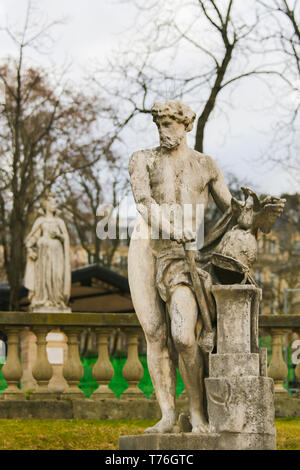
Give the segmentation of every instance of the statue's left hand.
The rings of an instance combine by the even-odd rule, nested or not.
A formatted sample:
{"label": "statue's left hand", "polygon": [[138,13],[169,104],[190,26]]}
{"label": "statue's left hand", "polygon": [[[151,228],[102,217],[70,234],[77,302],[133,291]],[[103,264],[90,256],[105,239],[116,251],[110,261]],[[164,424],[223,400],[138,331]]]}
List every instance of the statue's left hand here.
{"label": "statue's left hand", "polygon": [[52,237],[53,239],[56,238],[60,240],[61,241],[63,241],[64,237],[60,232],[54,230],[50,232],[51,239]]}

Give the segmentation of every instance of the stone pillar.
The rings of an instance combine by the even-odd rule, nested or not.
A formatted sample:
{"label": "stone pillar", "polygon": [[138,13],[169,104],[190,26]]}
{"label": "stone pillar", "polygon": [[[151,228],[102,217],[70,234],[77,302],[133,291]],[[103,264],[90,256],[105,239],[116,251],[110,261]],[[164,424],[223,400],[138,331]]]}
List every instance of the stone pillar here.
{"label": "stone pillar", "polygon": [[110,361],[108,348],[109,338],[113,330],[108,328],[96,328],[95,330],[97,339],[98,359],[93,368],[93,375],[99,386],[93,393],[91,397],[93,399],[108,399],[115,398],[115,394],[113,392],[109,387],[109,384],[114,375],[114,369]]}
{"label": "stone pillar", "polygon": [[[253,294],[254,293],[253,289],[245,289],[244,286],[238,286],[234,289],[229,289],[224,287],[215,287],[213,292],[217,303],[219,307],[217,325],[217,336],[218,340],[217,345],[217,353],[222,354],[231,353],[229,354],[242,353],[250,353],[251,341],[250,337],[251,327],[251,306]],[[237,287],[242,287],[242,289],[237,289]],[[234,296],[234,305],[233,302],[233,294]]]}
{"label": "stone pillar", "polygon": [[288,372],[288,367],[284,361],[282,351],[282,339],[285,333],[289,332],[285,330],[273,329],[270,332],[272,339],[272,356],[271,361],[268,368],[268,376],[273,378],[275,386],[275,394],[288,394],[287,390],[283,386],[284,380],[286,379]]}
{"label": "stone pillar", "polygon": [[21,364],[19,360],[19,339],[20,327],[12,326],[5,327],[5,332],[7,336],[7,355],[6,362],[2,368],[2,374],[7,383],[7,387],[4,391],[0,396],[2,399],[11,400],[20,400],[25,399],[25,397],[21,390],[18,388],[18,384],[22,376],[22,368]]}
{"label": "stone pillar", "polygon": [[84,372],[84,370],[80,360],[79,349],[79,343],[78,336],[82,328],[69,326],[63,328],[64,331],[67,337],[68,351],[67,355],[67,359],[63,367],[63,375],[67,382],[68,388],[62,393],[61,397],[68,399],[82,399],[86,397],[83,392],[78,386]]}
{"label": "stone pillar", "polygon": [[[274,422],[274,387],[272,378],[264,377],[260,365],[260,355],[257,349],[256,342],[252,336],[256,334],[253,326],[256,322],[257,309],[253,308],[254,300],[258,298],[260,292],[254,285],[220,285],[212,287],[217,309],[217,354],[209,354],[209,378],[205,379],[209,420],[210,424],[216,433],[220,433],[225,443],[225,448],[252,449],[276,449],[276,432]],[[235,441],[233,448],[231,441],[234,435]]]}
{"label": "stone pillar", "polygon": [[53,374],[52,367],[48,359],[46,346],[47,344],[46,337],[49,331],[50,327],[46,326],[37,326],[32,329],[36,335],[37,341],[37,349],[36,360],[33,366],[32,370],[32,374],[37,383],[37,387],[34,394],[32,396],[33,399],[54,399],[57,397],[48,389],[48,384]]}
{"label": "stone pillar", "polygon": [[122,371],[123,376],[128,384],[128,388],[123,394],[120,398],[127,399],[145,398],[144,394],[138,387],[138,385],[143,376],[144,372],[143,367],[138,357],[138,338],[140,334],[140,328],[135,328],[125,327],[124,330],[126,334],[127,338],[127,343],[128,357]]}

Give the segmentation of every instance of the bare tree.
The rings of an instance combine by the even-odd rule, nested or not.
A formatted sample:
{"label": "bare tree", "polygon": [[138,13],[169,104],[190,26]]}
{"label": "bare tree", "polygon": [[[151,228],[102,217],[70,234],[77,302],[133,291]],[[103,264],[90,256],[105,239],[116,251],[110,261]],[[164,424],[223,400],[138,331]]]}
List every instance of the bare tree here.
{"label": "bare tree", "polygon": [[259,47],[263,49],[268,54],[276,59],[276,66],[281,78],[285,79],[283,83],[284,87],[280,91],[276,87],[275,92],[279,98],[277,104],[278,114],[278,118],[273,130],[272,141],[270,148],[270,152],[267,153],[267,158],[273,162],[278,163],[286,170],[288,170],[291,176],[299,182],[300,178],[299,172],[300,168],[299,152],[300,150],[299,142],[300,138],[300,119],[299,115],[300,105],[300,31],[299,27],[300,21],[300,3],[296,0],[257,0],[267,18],[266,28],[259,37]]}
{"label": "bare tree", "polygon": [[154,100],[165,98],[183,98],[195,103],[199,115],[196,126],[195,149],[203,152],[205,132],[208,123],[217,107],[221,102],[221,96],[224,90],[237,84],[246,77],[262,77],[279,73],[266,63],[265,58],[252,55],[252,44],[261,25],[261,21],[255,1],[246,2],[252,9],[251,16],[241,3],[234,0],[194,0],[187,2],[160,0],[145,3],[140,1],[126,0],[133,2],[142,11],[138,18],[142,18],[138,32],[130,45],[126,44],[106,66],[99,69],[95,78],[111,99],[118,100],[123,110],[122,119],[128,122],[138,113],[149,113]]}
{"label": "bare tree", "polygon": [[[112,152],[106,148],[102,148],[102,158],[97,163],[71,175],[65,175],[61,191],[61,196],[63,199],[63,206],[70,221],[70,226],[74,228],[74,237],[86,251],[89,263],[100,263],[109,268],[112,266],[114,255],[120,243],[118,228],[118,210],[120,201],[123,195],[125,195],[128,189],[129,183],[122,166],[122,161],[120,157],[115,157]],[[108,215],[115,218],[116,228],[116,237],[104,239],[99,238],[97,234],[97,225],[101,217],[107,217]],[[98,210],[101,206],[107,209],[100,218]],[[114,208],[114,214],[111,213]]]}
{"label": "bare tree", "polygon": [[[26,66],[24,59],[25,48],[38,48],[44,41],[49,39],[51,27],[56,23],[40,25],[37,21],[29,1],[24,27],[20,34],[15,33],[9,29],[5,30],[17,47],[17,60],[6,60],[0,67],[0,81],[3,91],[0,104],[0,156],[1,160],[0,179],[0,224],[1,242],[4,248],[4,261],[10,288],[10,309],[17,309],[20,286],[24,271],[25,257],[24,238],[28,229],[30,215],[40,200],[59,178],[68,173],[86,168],[101,157],[100,147],[103,148],[103,141],[95,137],[95,126],[100,105],[98,99],[88,98],[81,93],[76,93],[64,87],[62,77],[51,79],[51,73]],[[92,143],[94,147],[94,161],[89,158],[82,159],[83,148]]]}

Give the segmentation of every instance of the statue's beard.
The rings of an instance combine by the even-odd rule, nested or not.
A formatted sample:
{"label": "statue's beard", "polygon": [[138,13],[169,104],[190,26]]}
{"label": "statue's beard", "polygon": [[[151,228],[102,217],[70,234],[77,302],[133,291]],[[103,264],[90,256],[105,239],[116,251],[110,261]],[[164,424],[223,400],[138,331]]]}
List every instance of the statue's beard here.
{"label": "statue's beard", "polygon": [[160,146],[168,149],[172,149],[177,148],[180,144],[182,140],[182,137],[174,135],[165,134],[161,134],[160,137]]}

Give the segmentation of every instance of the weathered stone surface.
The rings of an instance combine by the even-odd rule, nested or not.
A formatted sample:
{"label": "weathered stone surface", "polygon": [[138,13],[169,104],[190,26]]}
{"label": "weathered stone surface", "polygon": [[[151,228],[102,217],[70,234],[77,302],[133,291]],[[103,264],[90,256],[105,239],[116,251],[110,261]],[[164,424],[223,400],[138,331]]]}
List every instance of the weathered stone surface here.
{"label": "weathered stone surface", "polygon": [[283,417],[287,418],[294,417],[300,418],[300,397],[292,397],[290,395],[286,396],[275,396],[275,416],[276,418]]}
{"label": "weathered stone surface", "polygon": [[36,381],[32,375],[32,367],[35,361],[36,357],[36,337],[33,332],[26,328],[21,332],[20,337],[20,351],[22,367],[22,371],[21,386],[24,391],[29,390],[35,390],[37,386]]}
{"label": "weathered stone surface", "polygon": [[234,354],[210,354],[209,359],[209,377],[229,377],[252,376],[259,376],[259,354],[255,353],[238,353]]}
{"label": "weathered stone surface", "polygon": [[[173,433],[176,423],[175,400],[176,367],[177,359],[189,400],[189,419],[193,434],[208,440],[208,447],[217,445],[209,433],[210,428],[207,422],[204,383],[204,354],[211,353],[217,345],[217,355],[210,357],[210,377],[207,381],[209,424],[216,425],[217,431],[241,432],[241,446],[263,448],[260,433],[274,434],[273,390],[270,379],[259,377],[260,371],[265,375],[265,357],[258,353],[258,311],[261,292],[256,286],[249,270],[257,255],[256,237],[259,229],[267,234],[283,209],[285,200],[270,196],[261,202],[253,190],[241,188],[246,199],[242,202],[232,198],[221,171],[212,158],[188,148],[186,135],[193,127],[195,113],[183,102],[171,100],[154,104],[151,112],[158,129],[160,141],[159,147],[135,152],[130,159],[129,169],[131,185],[139,214],[131,239],[128,258],[128,273],[133,305],[145,333],[149,368],[163,417],[155,426],[144,431],[151,436],[140,440],[146,446],[171,446],[175,449],[181,448],[183,436],[173,437],[173,444],[167,443],[170,436],[162,437],[164,444],[158,444],[160,434]],[[204,241],[204,250],[198,235],[203,224],[197,215],[199,206],[205,210],[210,195],[224,215]],[[250,445],[244,433],[257,433]],[[187,448],[194,448],[194,437],[191,437]],[[225,448],[229,445],[224,437]],[[190,210],[187,216],[187,204]]]}
{"label": "weathered stone surface", "polygon": [[119,438],[119,449],[122,450],[276,450],[276,438],[274,435],[262,434],[242,434],[238,433],[202,434],[183,433],[181,434],[148,434],[132,436],[123,436]]}
{"label": "weathered stone surface", "polygon": [[[90,399],[80,400],[34,400],[31,395],[30,400],[12,400],[8,401],[0,399],[0,419],[16,419],[20,418],[27,419],[89,419],[159,419],[160,415],[160,409],[156,400],[143,400],[129,401],[116,399],[94,401]],[[300,399],[294,398],[289,396],[284,398],[276,398],[275,403],[276,417],[296,417],[300,418]],[[183,400],[179,398],[176,403],[178,413],[188,413],[188,399]]]}
{"label": "weathered stone surface", "polygon": [[145,398],[133,401],[123,401],[116,399],[91,401],[93,400],[73,400],[73,417],[79,419],[159,419],[159,405]]}
{"label": "weathered stone surface", "polygon": [[217,351],[218,354],[236,353],[251,353],[251,306],[253,297],[258,290],[255,286],[249,285],[221,285],[212,287],[212,291],[217,303],[217,338],[218,336]]}
{"label": "weathered stone surface", "polygon": [[274,416],[275,412],[274,407],[273,380],[265,377],[229,377],[225,378],[209,378],[205,379],[207,394],[209,419],[216,432],[223,432],[260,433],[275,434]]}
{"label": "weathered stone surface", "polygon": [[47,400],[34,401],[29,400],[21,401],[15,400],[7,402],[0,401],[0,418],[3,419],[73,419],[72,401],[57,401],[53,400],[45,401]]}
{"label": "weathered stone surface", "polygon": [[97,327],[116,327],[135,326],[140,328],[140,324],[135,313],[113,313],[115,314],[107,313],[73,313],[68,314],[60,313],[31,313],[29,316],[27,312],[0,312],[0,324],[4,326],[26,326],[43,325],[57,326],[61,327],[65,325],[88,327],[96,326]]}
{"label": "weathered stone surface", "polygon": [[[0,419],[78,419],[98,419],[102,420],[111,419],[159,419],[160,415],[160,409],[156,400],[140,399],[134,401],[128,400],[120,400],[116,398],[107,400],[77,399],[36,400],[35,400],[32,394],[29,400],[20,400],[16,399],[7,401],[1,400],[2,394],[0,396]],[[177,399],[177,403],[178,413],[187,412],[188,408],[188,400]]]}
{"label": "weathered stone surface", "polygon": [[[169,432],[176,423],[175,400],[176,366],[175,356],[179,351],[182,358],[180,365],[190,400],[190,412],[193,429],[199,432],[207,427],[204,406],[203,362],[195,333],[195,327],[198,318],[199,304],[204,326],[202,338],[208,331],[212,339],[211,320],[203,299],[203,288],[197,289],[190,275],[194,272],[197,281],[199,272],[211,306],[215,306],[209,289],[210,275],[202,269],[195,252],[187,249],[186,243],[192,242],[197,238],[196,234],[201,225],[202,218],[197,217],[199,207],[207,207],[209,193],[213,196],[220,209],[225,212],[231,205],[231,196],[221,171],[213,159],[190,148],[187,143],[186,134],[192,130],[195,114],[189,106],[179,101],[171,100],[154,104],[152,111],[153,119],[157,126],[161,146],[136,152],[131,157],[129,167],[131,185],[140,215],[136,223],[131,239],[128,257],[128,275],[133,304],[146,336],[148,349],[147,358],[153,381],[162,412],[162,420],[155,429],[160,432]],[[172,335],[173,355],[170,348],[166,348],[165,334]],[[190,206],[190,216],[183,219],[185,204]],[[175,217],[169,217],[170,209],[175,210]],[[157,232],[160,237],[150,236]],[[166,313],[166,301],[169,307]]]}
{"label": "weathered stone surface", "polygon": [[262,376],[267,377],[268,373],[267,372],[267,348],[259,348],[259,356],[260,370],[260,374],[258,375]]}
{"label": "weathered stone surface", "polygon": [[285,333],[289,332],[286,330],[273,329],[270,331],[272,340],[272,354],[271,361],[268,368],[268,376],[274,380],[274,390],[276,395],[284,395],[288,393],[284,386],[284,381],[287,376],[288,372],[288,367],[283,357],[282,350],[282,344],[284,337]]}

